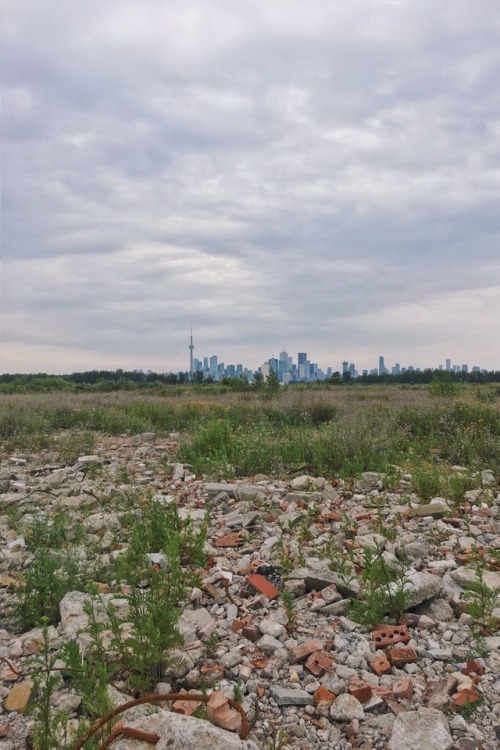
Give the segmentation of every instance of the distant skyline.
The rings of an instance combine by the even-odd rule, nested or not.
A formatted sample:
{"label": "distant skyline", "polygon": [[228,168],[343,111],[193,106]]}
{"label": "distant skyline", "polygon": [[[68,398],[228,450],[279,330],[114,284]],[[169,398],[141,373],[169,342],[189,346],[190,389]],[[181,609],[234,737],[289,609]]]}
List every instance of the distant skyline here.
{"label": "distant skyline", "polygon": [[378,357],[423,368],[451,362],[500,369],[500,17],[497,0],[349,0],[272,0],[185,0],[181,3],[88,0],[79,4],[56,0],[3,0],[0,29],[3,86],[0,305],[0,372],[51,372],[59,374],[96,369],[150,369],[158,372],[187,370],[189,334],[192,325],[196,357],[202,353],[255,369],[285,345],[293,356],[304,350],[323,370],[349,359],[360,371],[377,367]]}

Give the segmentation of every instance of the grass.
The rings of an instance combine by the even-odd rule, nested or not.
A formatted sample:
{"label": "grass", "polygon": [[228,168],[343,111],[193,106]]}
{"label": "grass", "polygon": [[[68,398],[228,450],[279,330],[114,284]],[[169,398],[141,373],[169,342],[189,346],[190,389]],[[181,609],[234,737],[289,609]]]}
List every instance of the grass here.
{"label": "grass", "polygon": [[432,397],[429,386],[410,389],[394,386],[366,386],[283,389],[271,398],[256,392],[228,393],[222,388],[205,389],[200,394],[195,388],[172,390],[166,397],[122,392],[107,394],[46,394],[0,395],[0,443],[4,451],[54,448],[63,462],[72,464],[79,454],[91,451],[95,433],[118,435],[153,431],[164,435],[174,431],[182,434],[179,459],[192,464],[197,473],[215,477],[248,476],[260,472],[278,475],[306,471],[317,475],[338,474],[349,477],[367,470],[386,472],[392,463],[415,472],[417,485],[425,497],[435,494],[439,488],[438,464],[462,465],[471,470],[500,468],[500,404],[496,401],[479,401],[473,386],[461,388],[459,397]]}

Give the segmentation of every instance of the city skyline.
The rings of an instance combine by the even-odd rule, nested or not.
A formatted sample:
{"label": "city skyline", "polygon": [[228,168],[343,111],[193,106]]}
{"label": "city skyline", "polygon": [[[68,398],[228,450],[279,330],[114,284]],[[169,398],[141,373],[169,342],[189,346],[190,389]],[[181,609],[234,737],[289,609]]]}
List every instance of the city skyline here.
{"label": "city skyline", "polygon": [[500,366],[497,329],[500,316],[500,204],[498,75],[500,67],[500,18],[497,0],[436,3],[429,0],[353,0],[349,2],[273,0],[160,3],[155,0],[91,0],[78,4],[52,0],[3,0],[0,30],[3,68],[0,335],[0,372],[70,372],[94,369],[186,370],[186,334],[191,325],[208,353],[255,367],[285,343],[294,354],[304,350],[322,369],[348,358],[359,370],[377,367],[378,357],[424,367],[447,359],[492,370]]}
{"label": "city skyline", "polygon": [[[192,379],[197,372],[202,372],[205,378],[210,377],[216,381],[226,377],[252,376],[254,372],[261,371],[266,378],[271,368],[278,376],[281,383],[325,379],[337,372],[342,375],[347,373],[354,378],[364,375],[396,375],[411,371],[420,371],[428,369],[445,371],[454,373],[463,372],[479,372],[484,369],[480,364],[467,362],[453,363],[449,356],[435,365],[422,366],[414,362],[404,363],[399,362],[387,363],[384,355],[378,355],[378,367],[359,367],[356,362],[343,359],[338,369],[333,362],[323,369],[304,352],[296,352],[296,363],[285,345],[276,357],[273,353],[255,367],[247,367],[243,361],[235,362],[227,362],[216,353],[194,357],[195,347],[191,328],[189,344],[189,367],[186,371]],[[283,377],[284,374],[291,377]]]}

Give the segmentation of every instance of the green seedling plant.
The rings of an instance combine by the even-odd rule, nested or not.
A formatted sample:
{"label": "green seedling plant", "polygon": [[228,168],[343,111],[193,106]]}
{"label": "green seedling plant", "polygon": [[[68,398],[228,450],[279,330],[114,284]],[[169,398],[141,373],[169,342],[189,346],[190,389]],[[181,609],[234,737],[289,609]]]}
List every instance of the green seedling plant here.
{"label": "green seedling plant", "polygon": [[287,618],[287,623],[286,628],[288,632],[293,632],[297,627],[297,622],[295,610],[293,597],[289,591],[285,589],[280,596]]}
{"label": "green seedling plant", "polygon": [[482,562],[477,562],[475,568],[476,579],[467,583],[463,598],[465,605],[465,611],[473,618],[475,627],[484,635],[492,632],[498,626],[497,619],[493,615],[494,610],[500,601],[500,587],[490,588],[484,579],[484,572]]}
{"label": "green seedling plant", "polygon": [[353,554],[352,550],[343,547],[332,537],[328,542],[325,548],[323,555],[328,561],[329,568],[337,574],[342,584],[347,588],[356,578],[356,574],[352,556]]}
{"label": "green seedling plant", "polygon": [[361,578],[362,582],[360,597],[352,602],[351,612],[353,619],[372,629],[388,618],[392,621],[399,622],[406,608],[407,597],[406,593],[408,564],[406,560],[400,560],[390,563],[385,560],[382,547],[363,547],[362,564],[363,570]]}

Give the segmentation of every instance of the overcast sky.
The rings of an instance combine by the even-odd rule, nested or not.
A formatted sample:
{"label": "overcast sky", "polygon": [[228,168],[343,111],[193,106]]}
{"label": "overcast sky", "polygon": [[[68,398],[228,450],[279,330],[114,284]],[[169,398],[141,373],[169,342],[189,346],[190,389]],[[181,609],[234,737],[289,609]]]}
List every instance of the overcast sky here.
{"label": "overcast sky", "polygon": [[446,359],[500,370],[500,16],[498,0],[45,0],[3,0],[1,13],[3,97],[2,244],[0,371],[7,372],[68,372],[90,369],[150,369],[161,372],[187,369],[190,326],[194,331],[195,357],[211,356],[255,368],[286,345],[290,355],[302,350],[322,366],[338,369],[345,358],[361,368],[376,367],[381,353],[389,365],[437,366]]}

